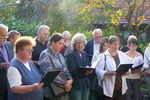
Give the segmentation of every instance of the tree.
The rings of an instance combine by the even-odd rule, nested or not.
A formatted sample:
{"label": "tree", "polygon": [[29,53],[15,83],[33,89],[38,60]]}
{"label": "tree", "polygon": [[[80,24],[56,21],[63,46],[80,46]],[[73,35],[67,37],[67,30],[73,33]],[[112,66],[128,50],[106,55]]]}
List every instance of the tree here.
{"label": "tree", "polygon": [[139,39],[140,37],[140,35],[148,29],[150,28],[150,26],[148,25],[145,27],[141,29],[141,25],[146,21],[146,18],[145,18],[148,11],[150,11],[150,0],[115,0],[86,0],[81,11],[81,14],[84,16],[88,16],[89,19],[88,20],[92,23],[90,24],[94,23],[95,19],[95,16],[99,16],[97,21],[104,23],[104,22],[108,22],[109,23],[108,27],[110,25],[114,27],[116,31],[117,35],[121,36],[119,28],[122,21],[124,21],[124,27],[127,27],[128,30],[130,35],[133,34],[135,34]]}

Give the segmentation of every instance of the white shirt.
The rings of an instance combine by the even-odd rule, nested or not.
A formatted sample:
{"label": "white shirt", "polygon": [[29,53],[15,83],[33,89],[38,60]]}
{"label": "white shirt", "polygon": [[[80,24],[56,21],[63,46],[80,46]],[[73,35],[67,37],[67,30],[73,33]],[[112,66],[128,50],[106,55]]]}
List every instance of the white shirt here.
{"label": "white shirt", "polygon": [[149,73],[150,73],[149,64],[150,66],[150,47],[146,48],[146,49],[144,53],[144,62],[143,69],[147,69],[146,72]]}
{"label": "white shirt", "polygon": [[95,52],[94,53],[94,54],[92,58],[91,64],[93,64],[99,57],[101,53],[100,54],[99,50]]}
{"label": "white shirt", "polygon": [[[22,80],[21,82],[22,77],[20,73],[17,68],[16,68],[12,66],[10,67],[9,68],[7,74],[7,76],[10,87],[11,89],[13,87],[22,85]],[[31,69],[28,62],[24,64],[27,68],[27,69],[31,71]]]}
{"label": "white shirt", "polygon": [[[104,78],[104,74],[108,71],[116,71],[117,67],[116,69],[116,64],[113,58],[110,54],[108,50],[107,50],[99,56],[102,56],[98,58],[100,59],[98,59],[99,61],[97,64],[96,69],[96,73],[98,80],[99,78],[99,82],[100,84],[101,80],[103,80],[103,84],[102,82],[103,87],[103,91],[105,95],[109,97],[113,97],[115,83],[116,75],[109,76],[105,76]],[[117,51],[118,53],[119,58],[120,62],[120,64],[129,64],[129,62],[127,61],[125,53],[121,52],[122,51]],[[126,78],[126,76],[122,76],[122,94],[125,94],[127,89]],[[105,54],[106,56],[106,63],[105,61]],[[105,66],[105,70],[104,71],[104,66]],[[105,65],[106,64],[106,67]]]}
{"label": "white shirt", "polygon": [[[143,58],[142,54],[138,53],[137,56],[136,56],[133,58],[127,55],[128,59],[127,59],[129,63],[133,64],[132,68],[133,66],[133,68],[143,63],[144,61],[143,62]],[[127,78],[130,79],[140,79],[140,71],[139,73],[135,73],[129,74]]]}
{"label": "white shirt", "polygon": [[93,50],[94,48],[93,53],[94,53],[100,49],[100,43],[96,43],[95,39],[94,41]]}

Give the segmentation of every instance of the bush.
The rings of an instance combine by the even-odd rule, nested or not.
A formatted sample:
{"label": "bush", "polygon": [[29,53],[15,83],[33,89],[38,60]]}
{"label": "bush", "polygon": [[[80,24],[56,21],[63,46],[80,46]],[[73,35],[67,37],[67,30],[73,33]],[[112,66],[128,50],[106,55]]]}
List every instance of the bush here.
{"label": "bush", "polygon": [[20,32],[22,36],[26,36],[25,35],[29,36],[33,36],[33,38],[36,34],[37,28],[40,24],[39,24],[35,22],[31,23],[32,24],[27,23],[24,21],[20,19],[18,19],[14,16],[10,16],[8,19],[2,18],[0,18],[0,23],[2,23],[8,26],[9,28],[9,30],[16,30]]}

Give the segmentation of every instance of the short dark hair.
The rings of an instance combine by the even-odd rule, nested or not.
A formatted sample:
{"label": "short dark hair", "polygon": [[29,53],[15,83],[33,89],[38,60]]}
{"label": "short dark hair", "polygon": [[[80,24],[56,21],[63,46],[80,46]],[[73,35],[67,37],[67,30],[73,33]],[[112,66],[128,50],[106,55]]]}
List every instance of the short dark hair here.
{"label": "short dark hair", "polygon": [[120,42],[120,40],[117,36],[113,35],[109,37],[108,42],[110,44],[114,43],[115,42]]}
{"label": "short dark hair", "polygon": [[15,45],[14,44],[16,54],[17,54],[19,49],[21,49],[25,46],[26,46],[30,45],[35,46],[36,44],[33,38],[29,36],[24,36],[20,37],[16,40]]}
{"label": "short dark hair", "polygon": [[50,44],[51,46],[52,42],[56,42],[55,43],[61,40],[62,39],[63,39],[62,35],[59,33],[53,33],[50,39]]}

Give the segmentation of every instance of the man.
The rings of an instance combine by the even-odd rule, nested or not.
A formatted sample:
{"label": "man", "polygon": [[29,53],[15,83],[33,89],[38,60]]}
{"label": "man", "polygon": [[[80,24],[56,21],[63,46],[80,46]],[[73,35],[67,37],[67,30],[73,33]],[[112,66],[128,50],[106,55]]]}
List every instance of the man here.
{"label": "man", "polygon": [[48,41],[49,33],[50,28],[46,25],[42,25],[38,28],[37,37],[35,38],[36,44],[37,45],[33,48],[33,52],[32,57],[33,62],[40,71],[38,63],[40,54],[41,54],[41,52],[47,48]]}
{"label": "man", "polygon": [[8,92],[7,88],[8,90],[7,84],[8,86],[7,77],[6,70],[7,70],[9,62],[10,62],[10,57],[9,50],[6,48],[8,48],[6,44],[5,43],[7,38],[8,28],[6,25],[2,24],[0,24],[0,100],[7,100],[8,98]]}
{"label": "man", "polygon": [[72,52],[73,47],[71,45],[71,33],[68,31],[64,31],[62,35],[62,36],[64,39],[64,45],[60,52],[63,56],[66,56],[71,50]]}
{"label": "man", "polygon": [[98,49],[99,51],[100,43],[103,38],[102,30],[100,29],[95,29],[92,34],[93,36],[93,40],[89,40],[86,45],[85,48],[86,49],[84,49],[88,56],[91,62],[92,57],[95,51],[96,52]]}

